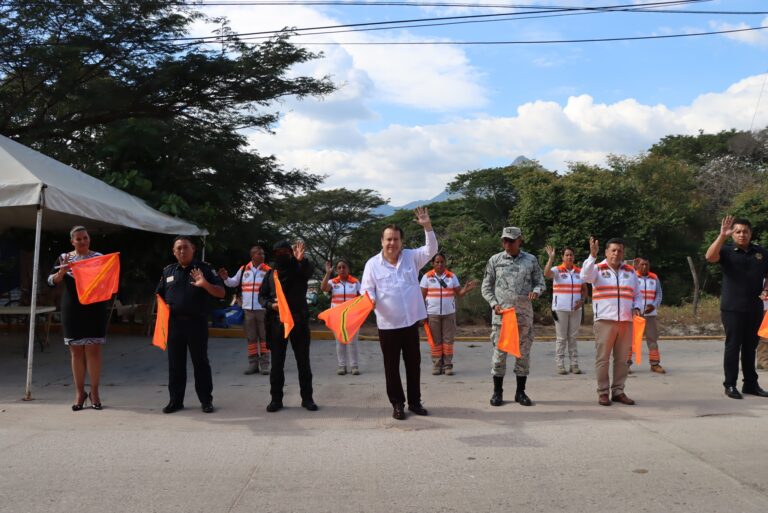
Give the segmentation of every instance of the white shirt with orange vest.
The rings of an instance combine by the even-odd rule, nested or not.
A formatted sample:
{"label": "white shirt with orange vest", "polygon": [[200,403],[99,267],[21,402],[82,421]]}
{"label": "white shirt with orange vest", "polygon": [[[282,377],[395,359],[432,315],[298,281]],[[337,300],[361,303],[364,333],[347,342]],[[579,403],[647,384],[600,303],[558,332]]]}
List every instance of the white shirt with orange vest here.
{"label": "white shirt with orange vest", "polygon": [[360,295],[360,281],[352,276],[348,276],[348,280],[342,280],[338,276],[327,282],[331,288],[331,307],[333,307],[343,303]]}
{"label": "white shirt with orange vest", "polygon": [[263,263],[254,269],[253,263],[250,262],[244,266],[241,266],[235,275],[223,281],[227,287],[234,287],[241,286],[242,300],[242,308],[245,310],[262,310],[263,308],[258,301],[259,292],[266,272],[270,270],[269,266]]}
{"label": "white shirt with orange vest", "polygon": [[425,301],[428,315],[447,315],[455,313],[456,310],[454,289],[460,287],[460,283],[456,275],[450,271],[446,270],[444,274],[438,276],[434,269],[423,275],[420,283],[420,287],[427,290]]}
{"label": "white shirt with orange vest", "polygon": [[643,300],[635,270],[630,266],[622,264],[617,272],[612,269],[605,259],[598,264],[595,258],[590,255],[584,262],[580,275],[583,281],[594,285],[592,293],[594,320],[621,321],[631,322],[633,318],[633,309],[638,309],[642,311]]}
{"label": "white shirt with orange vest", "polygon": [[583,281],[580,275],[581,269],[575,265],[569,270],[563,265],[551,267],[553,278],[553,288],[552,311],[572,311],[576,310],[576,303],[583,299],[581,293]]}
{"label": "white shirt with orange vest", "polygon": [[[637,272],[638,281],[643,301],[641,311],[645,317],[652,316],[657,316],[658,309],[662,301],[662,289],[660,281],[658,277],[655,273],[649,272],[648,275],[644,276]],[[645,313],[645,307],[650,304],[654,307],[653,312]]]}

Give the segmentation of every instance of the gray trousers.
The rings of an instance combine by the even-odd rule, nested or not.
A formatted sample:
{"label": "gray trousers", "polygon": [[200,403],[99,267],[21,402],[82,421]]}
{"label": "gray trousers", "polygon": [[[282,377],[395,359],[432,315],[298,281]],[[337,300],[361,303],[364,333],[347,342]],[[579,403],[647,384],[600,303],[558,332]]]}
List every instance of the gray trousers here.
{"label": "gray trousers", "polygon": [[578,358],[577,337],[581,323],[582,313],[582,308],[572,311],[556,311],[557,319],[555,322],[556,338],[556,347],[555,351],[556,363],[557,367],[564,366],[565,352],[567,348],[570,364],[573,365],[578,365]]}

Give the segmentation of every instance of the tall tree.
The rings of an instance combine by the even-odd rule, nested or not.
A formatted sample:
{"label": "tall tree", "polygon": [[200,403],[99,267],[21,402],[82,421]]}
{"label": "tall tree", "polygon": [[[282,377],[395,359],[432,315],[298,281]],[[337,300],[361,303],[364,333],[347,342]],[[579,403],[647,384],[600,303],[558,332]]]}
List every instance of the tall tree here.
{"label": "tall tree", "polygon": [[213,47],[188,38],[190,24],[206,18],[184,1],[127,2],[72,0],[7,0],[0,7],[0,132],[143,198],[160,210],[204,224],[214,233],[233,222],[258,216],[270,208],[277,192],[297,192],[317,184],[320,178],[295,171],[283,172],[275,159],[249,149],[243,128],[268,130],[278,115],[263,108],[280,98],[327,94],[334,88],[328,79],[297,76],[289,73],[294,66],[318,56],[289,43],[287,33],[258,45],[248,45],[229,36]]}
{"label": "tall tree", "polygon": [[[279,117],[272,104],[282,99],[325,95],[335,88],[328,78],[304,77],[293,72],[295,66],[320,56],[290,44],[287,33],[253,46],[228,35],[226,20],[205,18],[191,3],[178,0],[129,1],[83,0],[7,0],[0,5],[0,132],[137,196],[162,211],[190,220],[210,230],[208,254],[219,258],[219,266],[243,259],[244,243],[265,242],[275,234],[263,222],[275,206],[279,194],[294,194],[313,189],[322,178],[295,170],[283,170],[275,158],[250,149],[245,130],[269,130]],[[155,278],[158,266],[171,259],[168,239],[129,230],[103,245],[122,250],[132,284]],[[221,40],[214,45],[202,43],[188,34],[193,22],[212,21],[220,28]]]}
{"label": "tall tree", "polygon": [[281,204],[276,228],[293,238],[301,238],[306,242],[309,255],[318,265],[318,269],[322,269],[324,262],[345,255],[344,246],[352,233],[358,230],[365,230],[381,217],[372,210],[384,204],[385,200],[377,193],[369,189],[352,190],[341,188],[331,190],[313,191],[304,195],[286,198]]}

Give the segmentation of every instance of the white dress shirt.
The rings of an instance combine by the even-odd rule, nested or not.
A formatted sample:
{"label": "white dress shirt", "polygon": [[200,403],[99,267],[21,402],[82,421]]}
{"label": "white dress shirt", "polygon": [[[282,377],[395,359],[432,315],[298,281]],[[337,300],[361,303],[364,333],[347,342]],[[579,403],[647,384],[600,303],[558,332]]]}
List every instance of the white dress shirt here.
{"label": "white dress shirt", "polygon": [[361,294],[367,293],[374,302],[378,329],[397,329],[410,326],[427,317],[424,301],[419,284],[419,271],[438,252],[438,244],[434,231],[425,231],[426,245],[416,249],[403,249],[396,264],[389,263],[381,252],[368,260],[365,266],[361,282]]}

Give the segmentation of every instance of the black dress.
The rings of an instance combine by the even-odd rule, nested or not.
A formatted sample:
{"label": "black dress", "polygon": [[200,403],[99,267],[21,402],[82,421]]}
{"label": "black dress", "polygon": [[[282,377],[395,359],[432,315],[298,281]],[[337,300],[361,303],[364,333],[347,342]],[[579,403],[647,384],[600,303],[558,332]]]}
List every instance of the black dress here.
{"label": "black dress", "polygon": [[[65,345],[77,345],[104,344],[106,340],[107,318],[107,301],[84,305],[79,301],[74,278],[69,271],[64,277],[62,281],[64,288],[61,300],[61,316]],[[60,255],[52,272],[48,279],[49,286],[55,286],[53,278],[59,266],[80,260],[101,256],[98,252],[89,251],[88,255],[82,256],[78,255],[74,252],[66,253]]]}

